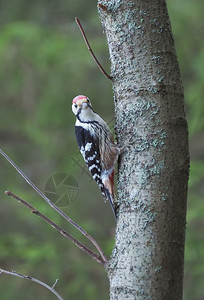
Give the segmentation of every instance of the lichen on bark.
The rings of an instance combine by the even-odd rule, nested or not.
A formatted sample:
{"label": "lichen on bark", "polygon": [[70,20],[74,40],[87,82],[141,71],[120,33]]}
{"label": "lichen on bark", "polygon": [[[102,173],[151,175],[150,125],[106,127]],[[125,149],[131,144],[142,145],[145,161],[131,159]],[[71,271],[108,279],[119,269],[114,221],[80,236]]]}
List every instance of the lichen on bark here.
{"label": "lichen on bark", "polygon": [[184,111],[184,99],[180,73],[169,19],[165,0],[131,0],[105,0],[98,1],[101,20],[107,39],[110,57],[115,106],[116,130],[118,141],[121,145],[129,145],[120,160],[118,182],[118,217],[115,247],[107,269],[110,282],[110,299],[151,299],[160,300],[167,299],[182,300],[182,288],[185,230],[186,203],[189,162],[187,126]]}

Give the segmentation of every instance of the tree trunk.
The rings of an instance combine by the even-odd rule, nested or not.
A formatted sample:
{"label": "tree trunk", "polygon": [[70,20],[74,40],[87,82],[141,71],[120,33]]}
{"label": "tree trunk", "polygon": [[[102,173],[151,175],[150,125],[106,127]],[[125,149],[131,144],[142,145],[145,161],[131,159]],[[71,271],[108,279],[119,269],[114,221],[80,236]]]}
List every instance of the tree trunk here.
{"label": "tree trunk", "polygon": [[112,257],[107,269],[110,282],[110,299],[129,299],[182,300],[182,293],[186,206],[189,161],[187,124],[184,112],[184,100],[181,79],[165,0],[105,0],[98,1],[98,5],[102,23],[106,34],[110,55],[115,103],[116,127],[116,132],[119,144],[124,145],[129,145],[126,152],[122,155],[119,166],[118,191],[117,205],[119,214],[116,232],[116,242]]}

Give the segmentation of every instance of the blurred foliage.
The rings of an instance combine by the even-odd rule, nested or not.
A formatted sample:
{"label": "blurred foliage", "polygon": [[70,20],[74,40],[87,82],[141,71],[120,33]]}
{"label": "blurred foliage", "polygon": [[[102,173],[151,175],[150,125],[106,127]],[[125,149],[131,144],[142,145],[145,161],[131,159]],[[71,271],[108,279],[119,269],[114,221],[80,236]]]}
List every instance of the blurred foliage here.
{"label": "blurred foliage", "polygon": [[[38,0],[30,2],[24,0],[0,1],[0,93],[1,99],[0,122],[0,136],[1,146],[36,184],[43,190],[48,178],[62,171],[72,175],[77,181],[79,192],[76,202],[62,209],[98,240],[107,255],[110,255],[114,242],[114,222],[109,206],[103,203],[96,185],[87,174],[77,148],[74,133],[74,125],[75,119],[71,111],[71,99],[78,94],[86,94],[91,98],[95,109],[113,126],[113,117],[112,88],[110,82],[101,75],[86,48],[74,20],[75,15],[80,17],[93,48],[106,70],[109,69],[108,51],[98,15],[95,1],[70,1]],[[108,282],[104,269],[53,230],[23,207],[3,195],[4,190],[11,190],[26,199],[60,225],[69,229],[69,232],[85,242],[84,238],[49,208],[26,184],[5,160],[0,156],[0,196],[1,203],[0,216],[1,223],[0,230],[1,237],[0,246],[0,265],[5,268],[33,276],[52,284],[59,277],[57,288],[66,299],[108,299]],[[185,90],[186,108],[189,125],[191,153],[192,158],[189,191],[187,234],[186,241],[184,293],[184,300],[200,300],[204,298],[203,280],[204,276],[204,244],[203,233],[204,223],[203,219],[204,171],[204,109],[203,66],[204,62],[203,17],[204,0],[172,0],[168,0],[168,6]],[[30,282],[4,275],[0,280],[0,299],[56,299],[50,292]]]}
{"label": "blurred foliage", "polygon": [[201,0],[194,2],[192,0],[180,1],[172,0],[174,1],[167,1],[176,45],[177,52],[182,74],[186,104],[186,109],[189,127],[191,161],[188,200],[187,225],[186,239],[185,260],[184,293],[184,300],[200,300],[204,299],[204,288],[203,286],[204,276],[204,202],[203,203],[204,195],[204,129],[204,84],[203,86],[204,78],[203,68],[204,62],[204,41],[202,37],[204,25],[203,13],[204,7],[204,2]]}

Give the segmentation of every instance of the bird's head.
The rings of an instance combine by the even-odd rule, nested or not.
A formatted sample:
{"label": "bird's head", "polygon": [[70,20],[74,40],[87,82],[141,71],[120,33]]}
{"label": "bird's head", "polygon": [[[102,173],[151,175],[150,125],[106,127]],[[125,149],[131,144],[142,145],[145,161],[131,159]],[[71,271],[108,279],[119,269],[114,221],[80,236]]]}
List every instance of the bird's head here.
{"label": "bird's head", "polygon": [[88,115],[88,114],[93,112],[92,106],[90,101],[89,98],[83,95],[79,95],[74,98],[72,102],[72,109],[73,113],[77,116]]}

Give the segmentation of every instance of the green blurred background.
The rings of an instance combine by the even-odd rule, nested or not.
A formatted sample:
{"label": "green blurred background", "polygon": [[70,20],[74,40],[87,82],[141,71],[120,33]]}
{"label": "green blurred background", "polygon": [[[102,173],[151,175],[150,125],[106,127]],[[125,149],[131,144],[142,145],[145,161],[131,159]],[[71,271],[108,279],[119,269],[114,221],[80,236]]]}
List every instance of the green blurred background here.
{"label": "green blurred background", "polygon": [[[113,107],[111,82],[101,75],[86,48],[74,19],[75,15],[80,18],[94,51],[106,70],[109,71],[109,59],[107,46],[100,22],[95,1],[70,0],[64,1],[44,0],[28,1],[24,0],[0,1],[0,135],[1,147],[42,190],[54,191],[52,180],[56,181],[56,192],[64,195],[68,190],[68,195],[58,203],[64,211],[98,240],[108,257],[114,244],[114,221],[109,205],[104,203],[96,185],[87,174],[85,166],[79,154],[74,134],[74,126],[75,118],[71,111],[71,102],[73,97],[79,94],[84,94],[90,97],[95,108],[113,129]],[[65,299],[91,299],[103,300],[108,299],[109,287],[107,278],[103,268],[69,242],[50,227],[12,199],[4,196],[4,190],[10,190],[27,200],[82,241],[86,242],[84,238],[49,208],[4,159],[0,156],[0,235],[0,267],[10,270],[14,270],[40,279],[51,284],[58,278],[57,289]],[[191,170],[189,188],[185,261],[184,300],[204,300],[204,207],[203,203],[204,189],[204,89],[203,85],[204,77],[203,67],[204,63],[203,17],[204,5],[203,0],[167,0],[185,91],[186,110],[189,125],[191,160]],[[0,278],[0,299],[56,299],[49,291],[31,282],[2,274]],[[67,185],[63,186],[58,183],[67,176]],[[50,195],[54,202],[58,200],[57,195]]]}

